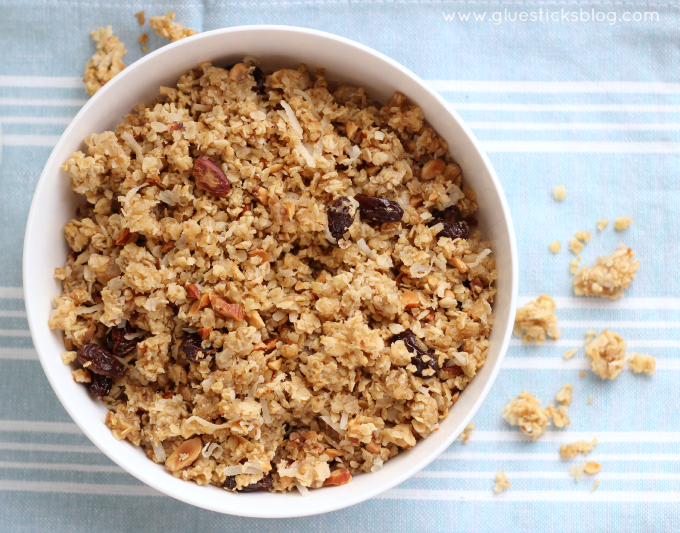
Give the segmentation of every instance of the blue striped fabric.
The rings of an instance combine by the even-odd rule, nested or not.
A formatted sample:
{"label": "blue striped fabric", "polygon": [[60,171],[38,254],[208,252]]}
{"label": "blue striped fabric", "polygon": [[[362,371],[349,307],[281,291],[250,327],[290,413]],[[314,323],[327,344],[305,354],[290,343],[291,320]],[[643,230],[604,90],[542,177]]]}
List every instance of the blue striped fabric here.
{"label": "blue striped fabric", "polygon": [[[100,532],[121,531],[170,532],[292,531],[355,532],[466,531],[671,532],[680,530],[680,287],[678,283],[680,110],[680,6],[677,2],[595,1],[300,0],[179,2],[43,0],[0,0],[0,119],[4,132],[3,160],[0,169],[0,373],[0,531]],[[470,124],[488,150],[508,197],[517,231],[521,267],[520,294],[524,299],[546,293],[556,297],[563,338],[538,348],[513,343],[494,388],[474,421],[478,429],[467,444],[457,442],[421,473],[380,497],[343,511],[304,519],[263,521],[224,516],[196,509],[157,494],[112,464],[79,431],[58,402],[42,372],[28,332],[21,292],[21,256],[24,227],[34,186],[53,145],[87,97],[79,78],[93,47],[88,31],[109,23],[128,48],[128,64],[142,55],[136,38],[142,32],[132,14],[144,8],[149,16],[175,10],[178,20],[199,31],[252,22],[299,25],[338,33],[383,51],[431,82]],[[574,298],[570,286],[568,240],[578,230],[590,230],[594,236],[582,253],[587,265],[623,241],[637,252],[642,267],[626,298],[615,303]],[[591,373],[578,377],[586,367],[582,349],[568,362],[560,356],[571,347],[582,348],[586,328],[617,330],[629,343],[630,349],[658,357],[657,374],[651,377],[624,372],[616,382],[602,382]],[[500,419],[501,406],[525,387],[548,404],[566,381],[575,384],[569,429],[551,431],[535,443],[529,442]],[[592,477],[575,483],[566,473],[577,462],[558,459],[559,443],[595,437],[601,442],[591,457],[603,463],[600,488],[591,493]],[[538,12],[547,13],[603,14],[604,21],[529,21]],[[595,230],[598,217],[612,220],[619,215],[631,216],[636,222],[623,233]],[[492,494],[493,476],[498,469],[505,470],[513,486],[501,495]],[[567,200],[556,204],[549,193],[554,184],[567,185]],[[626,13],[652,13],[659,18],[648,22],[623,21]],[[558,255],[548,253],[548,242],[559,239],[564,247]],[[159,37],[150,36],[150,50],[164,44]],[[528,22],[506,20],[526,11]]]}

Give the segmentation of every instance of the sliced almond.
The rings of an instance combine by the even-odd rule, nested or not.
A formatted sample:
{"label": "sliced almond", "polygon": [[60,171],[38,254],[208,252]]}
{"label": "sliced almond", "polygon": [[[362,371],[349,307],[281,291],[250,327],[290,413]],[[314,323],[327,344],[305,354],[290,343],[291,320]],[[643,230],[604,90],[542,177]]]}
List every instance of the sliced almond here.
{"label": "sliced almond", "polygon": [[229,303],[221,297],[211,293],[209,297],[210,303],[214,311],[215,311],[225,317],[240,321],[244,320],[245,316],[245,311],[242,305]]}
{"label": "sliced almond", "polygon": [[166,469],[173,472],[183,469],[192,464],[198,457],[202,448],[202,441],[200,437],[196,437],[182,443],[167,459],[165,462]]}
{"label": "sliced almond", "polygon": [[187,296],[191,298],[199,298],[201,297],[201,293],[197,286],[194,284],[188,284],[186,287]]}
{"label": "sliced almond", "polygon": [[119,246],[126,244],[128,240],[130,233],[130,232],[129,228],[123,228],[123,229],[117,236],[115,244]]}
{"label": "sliced almond", "polygon": [[400,302],[404,304],[405,309],[409,309],[421,306],[420,305],[420,301],[417,295],[411,291],[407,291],[402,293],[400,297]]}
{"label": "sliced almond", "polygon": [[347,483],[351,481],[352,476],[349,470],[344,468],[334,470],[331,474],[324,482],[324,486],[335,485],[342,485]]}
{"label": "sliced almond", "polygon": [[210,298],[208,293],[204,293],[199,299],[195,300],[190,309],[188,315],[192,316],[210,304]]}
{"label": "sliced almond", "polygon": [[468,265],[459,258],[457,257],[453,257],[451,261],[456,268],[462,273],[466,273],[469,269]]}

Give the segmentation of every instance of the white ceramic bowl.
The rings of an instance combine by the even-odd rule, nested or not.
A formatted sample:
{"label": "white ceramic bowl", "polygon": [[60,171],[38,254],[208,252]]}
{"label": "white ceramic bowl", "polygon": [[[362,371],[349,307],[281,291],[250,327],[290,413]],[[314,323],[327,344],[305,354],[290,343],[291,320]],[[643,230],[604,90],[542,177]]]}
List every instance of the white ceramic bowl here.
{"label": "white ceramic bowl", "polygon": [[[244,26],[207,32],[166,46],[131,65],[109,83],[84,106],[62,135],[45,166],[34,195],[25,233],[23,269],[25,300],[30,330],[44,370],[57,396],[75,422],[100,450],[129,473],[150,486],[172,497],[196,506],[223,513],[253,517],[296,517],[332,511],[364,501],[402,482],[432,461],[459,435],[479,408],[497,376],[511,333],[517,289],[517,253],[510,213],[497,176],[475,137],[439,95],[432,91],[416,75],[387,57],[362,45],[334,35],[307,29],[276,26]],[[124,441],[116,441],[104,424],[105,408],[91,397],[86,388],[73,382],[69,368],[61,363],[60,353],[64,350],[60,334],[49,329],[47,323],[53,296],[60,293],[60,284],[53,279],[54,268],[64,265],[68,251],[62,226],[73,216],[78,199],[71,189],[68,176],[59,167],[74,151],[83,149],[83,139],[91,133],[112,129],[136,103],[151,101],[158,93],[160,85],[174,85],[182,73],[206,60],[225,65],[241,60],[247,53],[261,58],[263,68],[296,67],[301,61],[312,67],[326,67],[328,79],[365,87],[369,96],[380,103],[385,101],[398,89],[422,107],[426,119],[449,143],[452,155],[462,168],[465,180],[478,192],[480,226],[491,241],[498,267],[497,296],[493,306],[496,320],[491,336],[492,346],[486,364],[462,394],[438,432],[391,460],[377,473],[360,475],[347,485],[312,491],[306,499],[296,491],[285,494],[262,492],[237,495],[212,486],[200,486],[174,478],[162,466],[148,460],[142,450]]]}

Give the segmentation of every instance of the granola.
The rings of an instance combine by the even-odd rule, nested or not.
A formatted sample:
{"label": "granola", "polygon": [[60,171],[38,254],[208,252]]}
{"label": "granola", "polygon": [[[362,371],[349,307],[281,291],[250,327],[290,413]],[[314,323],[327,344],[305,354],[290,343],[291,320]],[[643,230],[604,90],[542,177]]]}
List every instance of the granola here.
{"label": "granola", "polygon": [[578,255],[582,250],[586,243],[588,243],[591,238],[591,233],[587,231],[582,231],[578,230],[574,237],[570,238],[569,243],[569,249],[574,255]]}
{"label": "granola", "polygon": [[563,201],[566,197],[567,190],[565,185],[557,185],[553,187],[552,192],[553,196],[556,201]]}
{"label": "granola", "polygon": [[515,336],[521,337],[523,342],[529,342],[533,339],[539,346],[546,338],[546,334],[553,340],[559,339],[561,334],[557,324],[557,317],[554,312],[556,307],[554,300],[549,295],[543,295],[535,300],[529,302],[523,307],[517,310],[513,332]]}
{"label": "granola", "polygon": [[615,380],[620,374],[625,364],[626,358],[626,354],[625,349],[627,344],[620,335],[608,330],[603,330],[600,336],[595,338],[586,345],[585,350],[586,357],[591,359],[590,366],[592,371],[598,376],[603,379]]}
{"label": "granola", "polygon": [[425,122],[421,109],[396,92],[383,107],[371,101],[361,87],[333,86],[320,71],[282,69],[267,75],[248,60],[227,69],[204,62],[181,77],[176,87],[162,87],[155,103],[137,106],[114,131],[95,133],[86,139],[87,153],[77,152],[63,165],[75,191],[88,200],[64,229],[72,253],[55,274],[63,286],[49,325],[63,331],[66,351],[76,352],[80,366],[93,360],[91,390],[110,410],[105,421],[115,437],[142,447],[151,460],[165,465],[173,476],[238,492],[255,490],[288,491],[348,483],[355,475],[379,470],[383,463],[432,433],[486,360],[494,318],[492,311],[497,271],[488,243],[465,222],[477,210],[476,193],[464,184],[460,167],[451,159],[446,142]]}
{"label": "granola", "polygon": [[583,266],[576,274],[573,280],[574,291],[576,295],[596,296],[607,297],[613,300],[620,298],[633,281],[640,264],[638,260],[632,261],[636,253],[622,243],[611,255],[598,257],[593,267]]}
{"label": "granola", "polygon": [[149,17],[149,23],[151,28],[155,30],[156,34],[174,42],[200,33],[190,28],[185,28],[182,24],[174,21],[175,16],[175,12],[169,12],[166,16],[161,16]]}
{"label": "granola", "polygon": [[122,59],[127,53],[125,47],[113,33],[111,25],[105,28],[101,27],[97,30],[91,32],[91,36],[96,43],[96,50],[92,58],[86,62],[83,79],[87,93],[91,96],[97,92],[109,81],[126,67]]}
{"label": "granola", "polygon": [[620,216],[615,219],[614,225],[614,229],[617,231],[622,231],[626,229],[628,227],[634,223],[633,219],[629,217]]}
{"label": "granola", "polygon": [[561,242],[558,240],[553,242],[549,243],[549,249],[551,253],[556,254],[561,250]]}
{"label": "granola", "polygon": [[503,418],[511,425],[519,426],[522,431],[534,441],[544,434],[554,413],[553,405],[544,408],[540,405],[541,400],[535,397],[530,393],[526,391],[522,391],[517,398],[512,398],[509,404],[503,407],[502,414]]}
{"label": "granola", "polygon": [[560,447],[560,453],[561,457],[566,459],[570,459],[574,457],[580,453],[585,456],[597,446],[598,442],[595,437],[590,443],[585,440],[580,440],[570,444],[563,443]]}
{"label": "granola", "polygon": [[636,373],[640,373],[644,372],[651,375],[655,374],[656,364],[656,359],[652,356],[647,354],[631,353],[628,357],[628,367]]}
{"label": "granola", "polygon": [[509,488],[511,484],[508,480],[506,475],[505,475],[504,471],[498,471],[494,477],[495,484],[493,489],[495,493],[499,493]]}

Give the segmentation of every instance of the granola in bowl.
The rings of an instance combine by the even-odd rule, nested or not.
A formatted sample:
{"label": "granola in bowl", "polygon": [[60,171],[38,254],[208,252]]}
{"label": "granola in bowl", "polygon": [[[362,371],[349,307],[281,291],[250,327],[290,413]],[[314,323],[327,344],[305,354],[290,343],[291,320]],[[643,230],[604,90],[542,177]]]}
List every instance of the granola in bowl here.
{"label": "granola in bowl", "polygon": [[74,191],[88,199],[64,230],[72,253],[56,274],[63,287],[49,325],[63,331],[67,351],[62,360],[74,364],[74,376],[110,409],[105,422],[117,439],[127,439],[177,477],[240,492],[262,489],[281,491],[345,484],[359,473],[378,471],[384,462],[430,435],[486,360],[494,318],[491,310],[497,273],[489,245],[475,227],[476,193],[463,185],[460,167],[451,159],[446,142],[425,122],[421,109],[396,92],[384,106],[372,102],[361,88],[331,85],[320,71],[282,69],[265,76],[252,58],[227,68],[203,63],[180,78],[175,88],[162,87],[155,103],[137,106],[115,130],[89,136],[86,154],[76,151],[62,168],[69,173]]}

